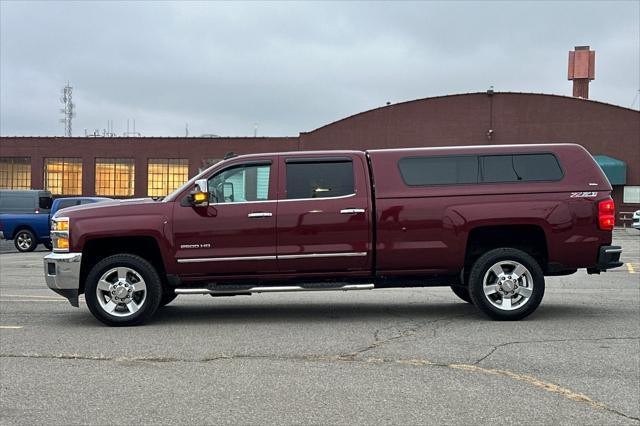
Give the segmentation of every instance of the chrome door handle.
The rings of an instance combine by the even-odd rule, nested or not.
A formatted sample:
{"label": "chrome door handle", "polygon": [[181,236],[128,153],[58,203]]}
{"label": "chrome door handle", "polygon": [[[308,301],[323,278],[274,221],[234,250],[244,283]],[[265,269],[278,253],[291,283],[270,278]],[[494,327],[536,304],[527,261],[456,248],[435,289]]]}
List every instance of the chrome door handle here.
{"label": "chrome door handle", "polygon": [[347,209],[343,209],[339,212],[342,214],[353,214],[364,213],[365,211],[365,209],[357,208],[349,208]]}
{"label": "chrome door handle", "polygon": [[246,216],[249,218],[257,218],[268,217],[272,217],[272,213],[270,212],[252,212],[254,213],[250,213]]}

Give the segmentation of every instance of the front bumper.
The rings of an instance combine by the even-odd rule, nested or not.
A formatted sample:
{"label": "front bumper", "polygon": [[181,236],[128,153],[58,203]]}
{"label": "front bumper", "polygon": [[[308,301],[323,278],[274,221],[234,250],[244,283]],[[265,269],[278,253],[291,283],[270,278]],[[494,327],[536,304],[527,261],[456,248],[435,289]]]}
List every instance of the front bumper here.
{"label": "front bumper", "polygon": [[68,299],[72,306],[79,307],[78,301],[80,272],[82,253],[51,253],[44,257],[44,267],[45,279],[48,287],[57,293]]}
{"label": "front bumper", "polygon": [[619,260],[623,249],[619,246],[601,246],[599,252],[597,268],[598,270],[603,271],[614,268],[622,266],[624,264]]}

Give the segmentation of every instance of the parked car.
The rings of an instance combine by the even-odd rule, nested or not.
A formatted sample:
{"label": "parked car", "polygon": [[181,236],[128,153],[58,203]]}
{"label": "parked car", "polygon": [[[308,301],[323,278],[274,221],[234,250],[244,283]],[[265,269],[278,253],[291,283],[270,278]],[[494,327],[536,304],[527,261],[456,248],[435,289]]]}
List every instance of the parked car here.
{"label": "parked car", "polygon": [[0,190],[0,214],[22,214],[31,213],[48,215],[52,204],[52,197],[50,191],[36,190]]}
{"label": "parked car", "polygon": [[43,244],[51,251],[50,228],[50,217],[59,210],[69,207],[93,203],[110,200],[109,198],[97,197],[70,197],[68,198],[60,198],[53,200],[49,206],[50,210],[42,210],[38,213],[26,213],[4,214],[0,214],[0,239],[13,240],[16,249],[21,252],[29,252],[35,250],[38,244]]}
{"label": "parked car", "polygon": [[632,226],[637,229],[640,229],[640,210],[636,210],[633,215],[633,219]]}
{"label": "parked car", "polygon": [[210,167],[161,201],[142,200],[66,209],[53,217],[52,240],[55,251],[44,258],[46,284],[78,307],[78,295],[84,292],[87,305],[95,317],[109,326],[141,324],[179,294],[242,295],[267,292],[368,290],[373,288],[451,286],[455,294],[497,320],[518,320],[534,312],[543,298],[546,276],[571,274],[581,267],[593,274],[620,266],[621,247],[611,245],[615,211],[609,181],[588,152],[577,144],[556,144],[351,151],[297,152],[235,156]]}

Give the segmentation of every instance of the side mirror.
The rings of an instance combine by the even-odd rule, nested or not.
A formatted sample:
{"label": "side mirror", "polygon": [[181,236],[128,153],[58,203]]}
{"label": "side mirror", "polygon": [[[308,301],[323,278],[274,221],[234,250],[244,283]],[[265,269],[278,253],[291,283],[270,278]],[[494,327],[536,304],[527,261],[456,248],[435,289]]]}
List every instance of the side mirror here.
{"label": "side mirror", "polygon": [[234,186],[232,182],[224,182],[223,187],[223,195],[225,202],[234,202]]}
{"label": "side mirror", "polygon": [[197,207],[206,207],[209,205],[209,201],[208,184],[206,179],[200,179],[195,182],[194,187],[189,195],[189,200],[192,206]]}

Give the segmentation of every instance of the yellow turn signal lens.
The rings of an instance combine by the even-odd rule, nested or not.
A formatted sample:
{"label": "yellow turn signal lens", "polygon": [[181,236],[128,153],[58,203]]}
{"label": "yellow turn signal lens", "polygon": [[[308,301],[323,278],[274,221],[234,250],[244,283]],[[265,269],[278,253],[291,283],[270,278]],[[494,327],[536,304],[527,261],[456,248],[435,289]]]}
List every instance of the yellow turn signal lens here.
{"label": "yellow turn signal lens", "polygon": [[199,203],[202,202],[206,201],[208,197],[208,194],[204,192],[196,192],[193,196],[194,201]]}
{"label": "yellow turn signal lens", "polygon": [[60,249],[69,249],[69,238],[60,236],[54,240],[55,247],[53,248]]}

